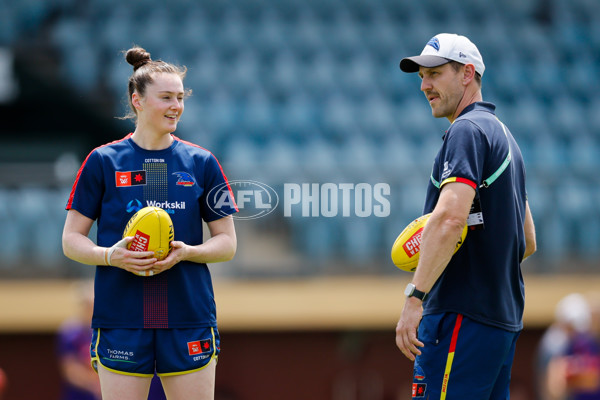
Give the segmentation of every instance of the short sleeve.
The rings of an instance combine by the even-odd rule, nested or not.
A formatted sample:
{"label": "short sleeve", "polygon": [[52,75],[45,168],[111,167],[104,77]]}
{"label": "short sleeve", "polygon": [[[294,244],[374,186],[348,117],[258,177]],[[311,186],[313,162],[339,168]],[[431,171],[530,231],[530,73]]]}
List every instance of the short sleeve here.
{"label": "short sleeve", "polygon": [[84,161],[77,174],[66,208],[68,210],[72,209],[76,210],[87,217],[94,220],[99,216],[104,188],[104,181],[101,157],[97,150],[93,150]]}
{"label": "short sleeve", "polygon": [[238,210],[232,190],[219,162],[214,155],[210,154],[206,159],[204,174],[205,184],[205,191],[203,195],[200,199],[203,219],[207,223],[227,216],[237,212]]}
{"label": "short sleeve", "polygon": [[485,156],[487,152],[487,146],[483,135],[476,125],[469,121],[464,120],[455,122],[447,132],[444,144],[441,150],[439,161],[440,188],[445,184],[451,182],[461,182],[467,184],[476,189],[482,181]]}

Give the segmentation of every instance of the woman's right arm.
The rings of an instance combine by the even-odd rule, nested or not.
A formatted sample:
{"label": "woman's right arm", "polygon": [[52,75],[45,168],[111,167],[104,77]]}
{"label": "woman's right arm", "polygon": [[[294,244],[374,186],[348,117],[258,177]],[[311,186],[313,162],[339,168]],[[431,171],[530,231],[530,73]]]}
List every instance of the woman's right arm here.
{"label": "woman's right arm", "polygon": [[132,273],[137,274],[143,271],[150,269],[152,264],[157,261],[154,257],[154,252],[148,251],[143,252],[131,251],[126,248],[128,243],[132,241],[133,237],[126,238],[110,248],[98,246],[87,236],[92,226],[94,221],[73,209],[70,209],[67,214],[62,238],[63,252],[69,258],[82,264],[95,265],[108,265],[120,268]]}
{"label": "woman's right arm", "polygon": [[73,209],[70,209],[67,214],[62,237],[62,245],[65,256],[73,260],[84,264],[93,265],[108,265],[106,258],[105,259],[107,248],[98,246],[88,237],[89,233],[94,221]]}

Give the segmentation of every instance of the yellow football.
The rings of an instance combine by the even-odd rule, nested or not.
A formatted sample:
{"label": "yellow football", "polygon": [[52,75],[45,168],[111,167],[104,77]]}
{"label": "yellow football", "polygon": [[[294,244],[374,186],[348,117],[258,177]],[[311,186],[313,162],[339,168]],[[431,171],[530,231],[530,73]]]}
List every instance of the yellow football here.
{"label": "yellow football", "polygon": [[171,250],[171,242],[174,238],[174,230],[172,221],[168,213],[161,208],[157,207],[144,207],[132,216],[128,222],[123,233],[123,237],[133,236],[134,240],[128,244],[128,249],[134,251],[153,251],[157,259],[161,260],[165,258]]}
{"label": "yellow football", "polygon": [[[414,272],[417,267],[419,259],[422,233],[425,226],[431,214],[426,214],[412,221],[399,235],[392,246],[391,257],[394,264],[400,269],[409,272]],[[466,237],[468,230],[466,223],[458,242],[457,242],[454,253],[461,247]]]}

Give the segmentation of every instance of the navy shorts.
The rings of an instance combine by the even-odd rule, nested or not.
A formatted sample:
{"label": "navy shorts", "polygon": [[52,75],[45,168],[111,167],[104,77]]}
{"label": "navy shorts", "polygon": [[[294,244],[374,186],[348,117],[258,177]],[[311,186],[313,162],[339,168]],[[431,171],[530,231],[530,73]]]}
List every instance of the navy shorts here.
{"label": "navy shorts", "polygon": [[217,328],[207,328],[173,329],[94,329],[92,338],[91,349],[92,364],[96,370],[98,364],[111,371],[122,374],[135,376],[152,377],[155,372],[160,376],[180,375],[197,371],[207,366],[211,361],[216,359],[220,351],[220,338]]}
{"label": "navy shorts", "polygon": [[477,322],[460,314],[452,313],[443,313],[424,316],[419,326],[418,337],[425,345],[421,350],[422,354],[416,357],[414,365],[412,395],[413,399],[459,400],[469,399],[504,400],[509,399],[510,374],[519,332],[511,332]]}

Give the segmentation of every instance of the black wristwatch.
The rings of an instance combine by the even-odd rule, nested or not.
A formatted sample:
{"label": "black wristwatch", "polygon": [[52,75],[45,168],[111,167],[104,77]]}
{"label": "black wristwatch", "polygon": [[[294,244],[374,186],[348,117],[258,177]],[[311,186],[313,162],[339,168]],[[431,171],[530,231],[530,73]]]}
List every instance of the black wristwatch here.
{"label": "black wristwatch", "polygon": [[417,289],[416,290],[416,286],[412,283],[409,283],[406,287],[404,294],[408,297],[414,297],[421,300],[422,301],[424,301],[428,294]]}

